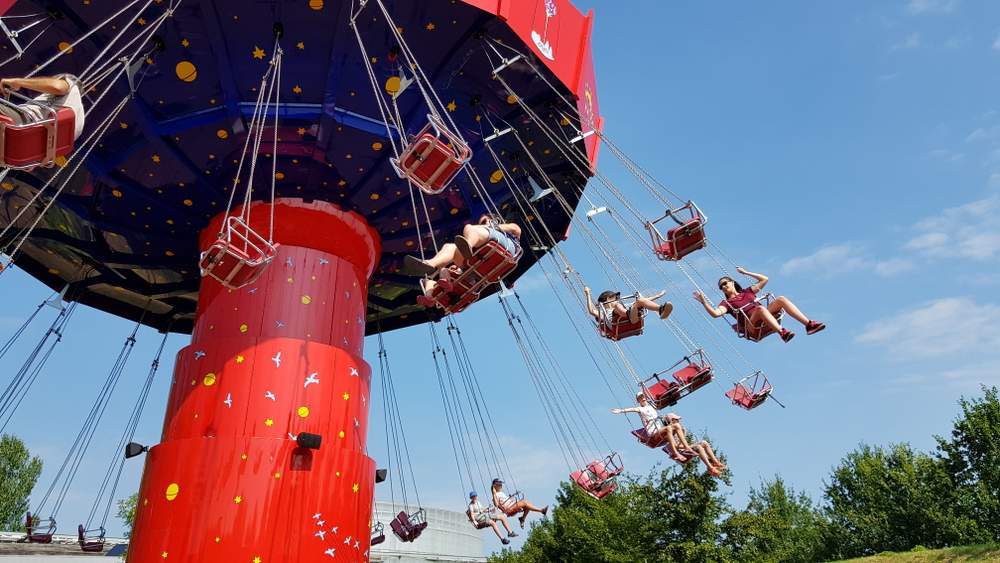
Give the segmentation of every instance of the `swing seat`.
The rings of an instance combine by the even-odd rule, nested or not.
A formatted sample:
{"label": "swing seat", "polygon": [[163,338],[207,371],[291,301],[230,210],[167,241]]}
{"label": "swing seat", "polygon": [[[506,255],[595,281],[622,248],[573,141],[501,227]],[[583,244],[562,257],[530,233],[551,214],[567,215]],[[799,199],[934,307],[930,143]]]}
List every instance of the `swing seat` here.
{"label": "swing seat", "polygon": [[463,271],[449,280],[439,280],[429,295],[422,295],[417,298],[417,303],[427,308],[437,307],[450,314],[460,312],[479,299],[480,293],[488,286],[499,282],[515,269],[521,254],[520,250],[513,256],[498,243],[492,240],[476,248],[471,259],[467,262]]}
{"label": "swing seat", "polygon": [[633,336],[642,335],[644,327],[644,315],[641,313],[639,319],[635,322],[630,321],[627,317],[623,317],[610,323],[603,321],[598,324],[600,336],[614,341],[618,341]]}
{"label": "swing seat", "polygon": [[420,536],[423,530],[427,528],[426,515],[424,509],[421,509],[411,514],[402,511],[390,522],[390,526],[394,534],[403,542],[412,542]]}
{"label": "swing seat", "polygon": [[52,542],[52,539],[57,527],[56,521],[52,518],[42,519],[33,524],[33,518],[30,512],[26,515],[25,525],[28,543],[33,543],[48,544]]}
{"label": "swing seat", "polygon": [[737,383],[735,387],[724,394],[735,404],[747,410],[751,410],[759,406],[765,402],[772,392],[773,388],[769,383],[765,383],[763,387],[757,390],[750,389],[742,383]]}
{"label": "swing seat", "polygon": [[436,195],[443,191],[472,156],[471,150],[461,137],[452,133],[434,116],[428,115],[429,122],[413,141],[403,148],[399,158],[390,161],[400,177],[411,181],[427,194]]}
{"label": "swing seat", "polygon": [[[707,219],[694,202],[689,202],[682,207],[667,210],[665,215],[654,221],[646,223],[651,239],[654,252],[660,260],[677,261],[694,252],[707,246],[705,227]],[[674,222],[676,226],[668,230],[664,237],[657,228],[656,224],[668,218]]]}
{"label": "swing seat", "polygon": [[570,478],[590,496],[599,500],[615,491],[618,486],[616,478],[624,471],[618,454],[613,453],[602,460],[595,460],[591,462],[584,468],[571,473]]}
{"label": "swing seat", "polygon": [[[751,320],[752,313],[759,307],[768,307],[773,300],[773,294],[769,293],[761,297],[758,297],[753,303],[749,303],[739,310],[737,316],[737,322],[731,325],[733,329],[740,337],[753,342],[759,342],[776,331],[765,322],[753,323]],[[783,310],[774,316],[780,325],[783,319]]]}
{"label": "swing seat", "polygon": [[645,428],[639,428],[631,432],[633,436],[635,436],[638,441],[644,445],[650,448],[657,448],[662,446],[662,440],[656,440],[651,442],[648,434]]}
{"label": "swing seat", "polygon": [[239,217],[230,217],[225,233],[200,255],[199,265],[202,276],[210,276],[229,289],[238,289],[255,282],[277,255],[277,245],[269,242],[253,230]]}
{"label": "swing seat", "polygon": [[0,167],[19,169],[29,169],[39,166],[52,166],[57,157],[66,157],[74,150],[76,113],[69,107],[51,108],[50,116],[40,121],[19,125],[7,116],[0,116]]}
{"label": "swing seat", "polygon": [[[682,398],[712,382],[713,372],[705,357],[703,350],[699,349],[664,371],[656,373],[642,383],[642,387],[648,399],[658,410],[674,405]],[[661,376],[667,373],[671,373],[672,381]]]}
{"label": "swing seat", "polygon": [[509,495],[507,500],[504,504],[504,506],[496,507],[508,517],[513,516],[524,510],[512,508],[524,499],[524,494],[520,491],[516,491]]}
{"label": "swing seat", "polygon": [[375,546],[385,542],[386,538],[384,531],[384,525],[380,522],[378,522],[372,527],[371,534],[370,546]]}
{"label": "swing seat", "polygon": [[105,543],[105,536],[106,532],[103,527],[91,530],[85,530],[82,524],[78,526],[78,540],[83,552],[90,553],[98,553],[103,551]]}
{"label": "swing seat", "polygon": [[697,452],[691,449],[686,448],[676,449],[668,441],[662,449],[663,452],[680,465],[685,465],[698,457]]}

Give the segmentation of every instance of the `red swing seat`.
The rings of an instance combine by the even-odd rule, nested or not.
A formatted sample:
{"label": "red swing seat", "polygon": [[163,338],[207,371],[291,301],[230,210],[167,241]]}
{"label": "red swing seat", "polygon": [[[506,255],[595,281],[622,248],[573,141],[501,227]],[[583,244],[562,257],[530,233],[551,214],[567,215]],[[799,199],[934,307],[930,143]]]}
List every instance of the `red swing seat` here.
{"label": "red swing seat", "polygon": [[[602,310],[603,304],[598,304],[599,310],[602,314],[597,323],[599,335],[613,341],[618,341],[633,336],[641,335],[644,328],[644,318],[646,313],[646,309],[640,309],[638,318],[635,322],[631,321],[627,315],[621,317],[607,314],[606,309]],[[609,301],[605,303],[611,303],[615,302],[620,303],[628,310],[632,302],[637,298],[637,294],[623,298],[619,297],[616,301]],[[614,317],[608,320],[607,316]]]}
{"label": "red swing seat", "polygon": [[90,553],[98,553],[103,551],[105,543],[105,529],[101,527],[91,530],[86,530],[82,524],[78,526],[78,540],[83,552]]}
{"label": "red swing seat", "polygon": [[495,507],[507,516],[513,516],[524,510],[512,508],[518,503],[524,500],[524,494],[520,491],[515,491],[509,495],[507,500],[504,506]]}
{"label": "red swing seat", "polygon": [[427,194],[434,195],[442,192],[472,156],[471,150],[461,137],[453,133],[434,115],[428,115],[428,123],[402,151],[398,159],[389,160],[400,177],[411,181]]}
{"label": "red swing seat", "polygon": [[451,280],[439,279],[429,296],[423,294],[417,298],[418,304],[428,308],[437,307],[450,314],[460,312],[479,299],[480,293],[488,286],[499,282],[516,267],[521,254],[520,249],[514,256],[507,252],[498,242],[491,240],[475,249],[472,258],[468,260],[461,274]]}
{"label": "red swing seat", "polygon": [[239,217],[229,217],[225,230],[215,242],[201,254],[199,265],[202,276],[210,276],[229,289],[237,289],[253,283],[261,276],[264,270],[276,257],[278,245],[270,242],[254,231]]}
{"label": "red swing seat", "polygon": [[620,458],[617,453],[613,453],[601,460],[595,460],[589,463],[585,468],[570,473],[570,479],[583,489],[586,494],[598,500],[614,492],[618,488],[617,477],[624,471]]}
{"label": "red swing seat", "polygon": [[[757,298],[755,301],[744,306],[736,313],[737,322],[731,325],[734,331],[742,338],[755,342],[759,342],[768,336],[776,332],[767,324],[763,322],[753,323],[751,320],[752,313],[759,307],[768,307],[773,300],[773,294],[769,293]],[[774,316],[780,325],[783,318],[783,311]]]}
{"label": "red swing seat", "polygon": [[684,465],[697,458],[698,454],[694,450],[687,448],[679,448],[681,449],[674,448],[668,440],[665,446],[661,448],[663,452],[680,465]]}
{"label": "red swing seat", "polygon": [[384,531],[384,525],[380,522],[376,522],[374,526],[372,526],[371,533],[371,537],[370,546],[375,546],[385,542],[386,538]]}
{"label": "red swing seat", "polygon": [[632,431],[631,434],[641,443],[646,446],[650,448],[658,448],[663,445],[663,441],[661,440],[650,441],[650,437],[647,432],[645,428],[640,428]]}
{"label": "red swing seat", "polygon": [[[763,404],[770,396],[773,390],[773,387],[761,371],[757,372],[741,380],[731,389],[724,394],[735,404],[747,410],[751,410]],[[754,379],[751,383],[747,384],[750,379]]]}
{"label": "red swing seat", "polygon": [[26,517],[25,526],[28,543],[34,543],[47,544],[51,543],[57,526],[56,521],[52,518],[41,519],[37,522],[33,522],[33,515],[29,512]]}
{"label": "red swing seat", "polygon": [[[662,217],[646,224],[647,229],[650,235],[654,252],[660,260],[676,261],[681,259],[689,254],[707,246],[705,227],[707,223],[707,218],[701,211],[694,202],[690,201],[683,206],[675,209],[668,209]],[[667,231],[666,236],[661,234],[656,224],[669,218],[677,225]]]}
{"label": "red swing seat", "polygon": [[[683,397],[703,387],[713,380],[713,369],[706,359],[703,350],[699,349],[664,371],[655,373],[642,383],[643,391],[655,408],[660,409],[675,405]],[[661,376],[671,372],[672,381]]]}
{"label": "red swing seat", "polygon": [[390,526],[394,534],[403,542],[412,542],[420,536],[423,530],[427,528],[426,513],[424,509],[420,509],[412,514],[408,514],[404,511],[400,511],[398,515],[390,522]]}
{"label": "red swing seat", "polygon": [[[30,103],[48,108],[48,116],[43,120],[19,125],[9,117],[0,115],[0,166],[15,169],[29,169],[39,166],[51,166],[57,157],[66,157],[74,150],[76,115],[72,108],[61,106],[48,106],[33,99]],[[3,99],[0,103],[15,106],[10,102]]]}

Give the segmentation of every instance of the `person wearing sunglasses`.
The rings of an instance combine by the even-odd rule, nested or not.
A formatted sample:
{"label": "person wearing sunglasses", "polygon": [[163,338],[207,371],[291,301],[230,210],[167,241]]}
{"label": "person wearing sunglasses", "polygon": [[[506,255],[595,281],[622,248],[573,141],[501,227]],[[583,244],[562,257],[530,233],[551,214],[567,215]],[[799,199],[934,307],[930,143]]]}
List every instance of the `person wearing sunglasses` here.
{"label": "person wearing sunglasses", "polygon": [[729,313],[737,319],[737,327],[741,334],[746,330],[747,320],[751,326],[766,326],[779,334],[783,341],[787,343],[796,335],[781,326],[776,317],[779,313],[784,312],[804,325],[808,335],[815,334],[825,329],[827,325],[807,318],[796,305],[786,297],[780,295],[766,307],[760,305],[757,301],[757,294],[765,287],[769,280],[766,275],[751,272],[741,267],[736,267],[738,272],[756,280],[751,286],[744,288],[728,275],[719,279],[718,286],[726,298],[716,306],[712,305],[705,294],[700,291],[694,293],[695,299],[700,302],[714,319]]}

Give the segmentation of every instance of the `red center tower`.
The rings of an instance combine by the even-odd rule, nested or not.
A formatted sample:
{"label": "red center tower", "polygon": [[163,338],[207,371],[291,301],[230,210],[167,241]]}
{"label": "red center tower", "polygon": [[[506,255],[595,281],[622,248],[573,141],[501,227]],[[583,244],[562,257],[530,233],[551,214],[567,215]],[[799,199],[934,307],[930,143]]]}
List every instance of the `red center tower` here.
{"label": "red center tower", "polygon": [[[274,241],[279,244],[278,256],[254,285],[230,291],[206,276],[202,282],[192,343],[178,352],[161,443],[149,451],[139,496],[135,526],[128,557],[129,562],[355,562],[368,560],[375,463],[365,455],[371,370],[362,357],[368,280],[380,258],[379,236],[361,216],[325,202],[279,199],[274,205]],[[269,205],[255,203],[251,223],[256,232],[268,233]],[[299,448],[294,438],[303,431],[323,437],[319,450]],[[213,242],[221,222],[220,215],[200,235],[202,250]]]}

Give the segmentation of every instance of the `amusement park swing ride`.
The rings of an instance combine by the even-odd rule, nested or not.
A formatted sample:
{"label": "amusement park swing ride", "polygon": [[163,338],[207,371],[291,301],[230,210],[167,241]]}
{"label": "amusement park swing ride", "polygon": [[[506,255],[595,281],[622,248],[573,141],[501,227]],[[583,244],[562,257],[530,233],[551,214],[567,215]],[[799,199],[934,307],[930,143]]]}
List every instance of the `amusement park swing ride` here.
{"label": "amusement park swing ride", "polygon": [[[494,293],[554,433],[572,483],[597,500],[615,492],[623,461],[580,402],[566,372],[515,289],[515,281],[532,267],[541,272],[603,381],[614,396],[642,395],[657,409],[671,406],[722,376],[734,381],[726,400],[748,411],[773,398],[771,383],[703,313],[703,335],[725,351],[713,357],[674,316],[662,321],[684,351],[676,363],[650,376],[640,375],[623,340],[641,335],[647,322],[642,314],[587,319],[583,277],[561,248],[572,227],[592,255],[633,292],[605,304],[627,308],[641,297],[637,265],[625,262],[610,229],[643,251],[645,265],[676,294],[675,271],[696,289],[711,283],[687,256],[707,255],[725,275],[734,264],[707,235],[707,215],[653,178],[603,133],[590,42],[593,19],[566,0],[304,0],[251,3],[228,0],[133,0],[117,7],[92,1],[0,1],[3,77],[73,74],[83,96],[83,114],[51,102],[12,97],[8,104],[37,104],[45,116],[21,123],[0,115],[0,278],[15,266],[58,292],[41,304],[0,350],[4,357],[30,324],[55,311],[49,328],[7,383],[0,401],[0,423],[6,428],[55,351],[79,303],[135,322],[52,483],[32,498],[24,529],[29,542],[51,542],[58,516],[112,395],[119,386],[141,325],[164,333],[127,421],[87,519],[77,525],[81,550],[99,552],[126,459],[146,455],[128,561],[360,561],[391,532],[402,542],[416,541],[427,526],[425,511],[402,511],[387,523],[372,521],[375,483],[387,477],[367,454],[372,371],[363,358],[365,335],[376,336],[390,485],[407,506],[421,507],[383,332],[426,323],[456,468],[464,487],[483,487],[496,475],[516,489],[496,509],[513,515],[520,497],[458,322],[464,309]],[[177,353],[161,441],[148,449],[132,440],[170,333],[191,334],[191,343]],[[407,255],[426,263],[469,224],[492,234],[463,251],[453,264],[420,278],[406,271]],[[771,298],[768,294],[731,310],[737,336],[757,342],[774,330],[751,316]],[[599,146],[626,167],[635,183],[624,190],[596,166]],[[640,442],[685,462],[690,460],[641,428],[633,433]],[[636,207],[633,191],[653,197],[661,211]],[[504,222],[518,227],[498,235]]]}

